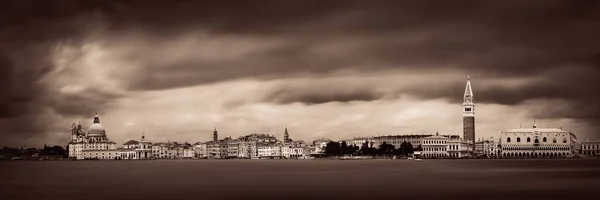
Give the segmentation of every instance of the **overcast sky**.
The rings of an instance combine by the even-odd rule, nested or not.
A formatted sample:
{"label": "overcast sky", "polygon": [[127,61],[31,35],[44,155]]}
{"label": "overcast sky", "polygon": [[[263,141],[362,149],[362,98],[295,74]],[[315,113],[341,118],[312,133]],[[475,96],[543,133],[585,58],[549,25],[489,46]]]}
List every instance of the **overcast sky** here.
{"label": "overcast sky", "polygon": [[323,137],[336,140],[369,135],[434,133],[462,135],[462,99],[467,76],[471,77],[476,106],[476,137],[499,138],[500,130],[532,125],[535,118],[539,127],[562,127],[575,133],[581,140],[592,137],[600,138],[600,8],[600,2],[592,0],[470,1],[351,1],[283,1],[277,0],[247,1],[93,1],[63,0],[55,1],[20,0],[3,3],[0,13],[0,145],[19,146],[39,146],[45,143],[63,145],[69,142],[71,123],[79,121],[87,128],[92,122],[94,113],[98,113],[110,139],[120,144],[130,139],[138,139],[143,131],[152,142],[172,141],[193,142],[211,140],[212,128],[217,127],[221,136],[239,136],[257,132],[274,134],[281,139],[286,124],[293,139],[310,141]]}

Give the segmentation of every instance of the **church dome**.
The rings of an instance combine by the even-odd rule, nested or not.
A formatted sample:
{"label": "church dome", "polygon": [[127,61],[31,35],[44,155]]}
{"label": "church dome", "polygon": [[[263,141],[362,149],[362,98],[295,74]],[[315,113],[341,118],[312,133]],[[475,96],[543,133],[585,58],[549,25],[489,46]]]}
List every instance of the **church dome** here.
{"label": "church dome", "polygon": [[105,129],[101,124],[93,124],[89,127],[88,132],[88,136],[93,136],[91,137],[98,136],[106,136]]}
{"label": "church dome", "polygon": [[100,124],[99,118],[97,114],[96,114],[94,118],[94,123],[89,127],[88,132],[88,136],[91,137],[97,137],[106,136],[105,128]]}

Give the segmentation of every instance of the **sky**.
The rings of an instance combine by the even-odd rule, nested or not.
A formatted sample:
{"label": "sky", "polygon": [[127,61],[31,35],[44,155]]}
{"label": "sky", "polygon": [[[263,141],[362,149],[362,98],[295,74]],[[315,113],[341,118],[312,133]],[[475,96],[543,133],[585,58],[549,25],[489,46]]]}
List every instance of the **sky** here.
{"label": "sky", "polygon": [[476,104],[476,138],[498,138],[502,130],[532,126],[535,119],[538,126],[570,130],[581,139],[600,137],[600,39],[600,2],[591,0],[480,1],[476,0],[440,1],[427,0],[387,1],[380,0],[294,1],[260,0],[234,1],[142,1],[12,0],[4,3],[0,12],[0,145],[17,146],[66,145],[70,140],[71,123],[79,122],[87,129],[97,112],[109,138],[120,144],[132,139],[139,139],[143,132],[151,142],[198,142],[212,140],[212,131],[216,126],[220,137],[236,137],[253,133],[270,133],[282,139],[286,125],[292,139],[310,141],[318,138],[345,139],[361,136],[434,133],[462,135],[462,102],[467,76],[470,76]]}

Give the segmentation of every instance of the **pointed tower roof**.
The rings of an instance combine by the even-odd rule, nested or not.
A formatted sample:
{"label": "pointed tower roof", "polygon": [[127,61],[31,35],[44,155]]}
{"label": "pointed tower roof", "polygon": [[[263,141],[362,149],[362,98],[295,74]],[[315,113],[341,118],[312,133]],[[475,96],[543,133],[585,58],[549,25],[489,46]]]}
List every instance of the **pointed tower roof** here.
{"label": "pointed tower roof", "polygon": [[470,81],[470,77],[468,75],[467,80],[467,82],[465,90],[464,97],[473,97],[473,94],[471,85]]}

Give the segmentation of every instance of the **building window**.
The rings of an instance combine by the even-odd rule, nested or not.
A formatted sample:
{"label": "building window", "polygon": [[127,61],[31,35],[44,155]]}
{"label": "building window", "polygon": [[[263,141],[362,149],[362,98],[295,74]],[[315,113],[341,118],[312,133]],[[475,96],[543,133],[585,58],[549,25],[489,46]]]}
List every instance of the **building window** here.
{"label": "building window", "polygon": [[517,137],[517,141],[515,142],[519,142],[517,143],[521,142],[520,137]]}
{"label": "building window", "polygon": [[547,138],[545,136],[543,139],[543,142],[547,142]]}
{"label": "building window", "polygon": [[565,138],[563,138],[563,143],[567,143],[567,139]]}
{"label": "building window", "polygon": [[528,143],[531,142],[530,137],[527,137],[527,141]]}
{"label": "building window", "polygon": [[556,143],[557,142],[556,138],[553,138],[553,143]]}
{"label": "building window", "polygon": [[508,144],[509,143],[511,142],[511,138],[509,136],[507,139]]}

